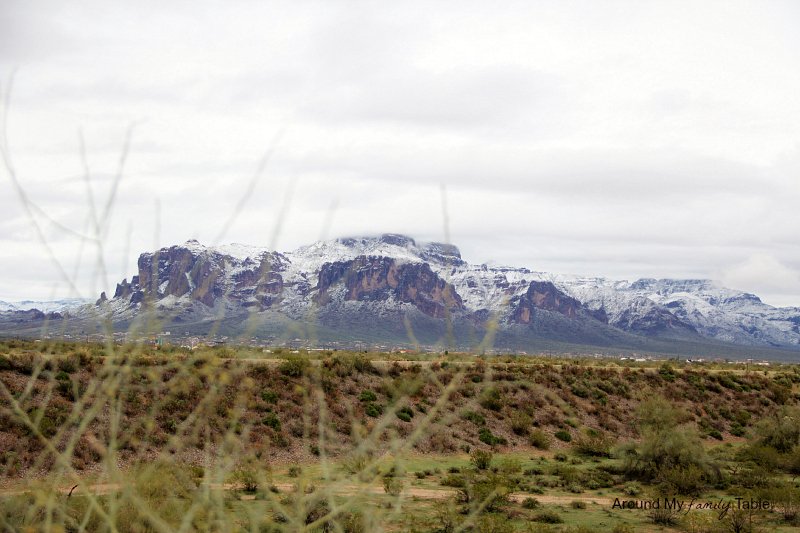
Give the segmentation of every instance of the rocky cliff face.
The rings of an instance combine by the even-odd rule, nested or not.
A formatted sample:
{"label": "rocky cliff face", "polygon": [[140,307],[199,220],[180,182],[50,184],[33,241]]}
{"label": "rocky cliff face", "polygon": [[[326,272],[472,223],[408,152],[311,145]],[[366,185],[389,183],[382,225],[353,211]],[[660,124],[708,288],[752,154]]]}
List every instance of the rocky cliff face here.
{"label": "rocky cliff face", "polygon": [[434,318],[444,318],[449,310],[463,310],[463,302],[452,286],[448,284],[433,271],[428,263],[400,263],[391,258],[360,256],[354,260],[334,263],[325,263],[319,271],[319,278],[317,302],[324,306],[331,301],[327,292],[337,283],[342,283],[345,289],[344,301],[376,301],[385,302],[391,300],[411,304],[427,315]]}
{"label": "rocky cliff face", "polygon": [[[512,300],[514,304],[514,310],[510,318],[513,323],[522,324],[530,324],[533,318],[532,309],[537,308],[558,313],[572,319],[579,319],[585,313],[584,306],[577,300],[559,291],[551,282],[537,281],[532,281],[527,290],[523,295]],[[602,312],[597,314],[602,316]]]}
{"label": "rocky cliff face", "polygon": [[262,311],[271,306],[284,287],[283,279],[279,272],[285,258],[279,254],[257,249],[253,256],[227,253],[225,249],[207,249],[195,241],[189,241],[183,245],[162,249],[152,254],[144,253],[138,259],[138,274],[128,283],[127,279],[118,284],[113,299],[126,301],[131,305],[160,301],[168,296],[177,299],[184,298],[201,303],[212,309],[220,298],[235,302],[240,302],[247,306],[258,305]]}

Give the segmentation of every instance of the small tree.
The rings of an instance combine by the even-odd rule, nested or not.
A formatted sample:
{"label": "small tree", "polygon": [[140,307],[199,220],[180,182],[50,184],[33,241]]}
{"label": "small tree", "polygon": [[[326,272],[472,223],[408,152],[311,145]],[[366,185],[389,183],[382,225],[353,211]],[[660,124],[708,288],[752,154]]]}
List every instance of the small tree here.
{"label": "small tree", "polygon": [[470,460],[474,467],[479,470],[485,470],[490,468],[492,462],[493,456],[492,452],[491,452],[476,448],[471,454]]}

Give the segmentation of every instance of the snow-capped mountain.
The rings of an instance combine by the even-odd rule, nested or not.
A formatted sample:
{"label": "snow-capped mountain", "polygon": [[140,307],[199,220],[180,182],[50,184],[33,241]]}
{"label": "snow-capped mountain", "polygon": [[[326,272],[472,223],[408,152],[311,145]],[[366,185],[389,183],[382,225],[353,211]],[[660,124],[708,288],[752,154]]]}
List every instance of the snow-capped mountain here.
{"label": "snow-capped mountain", "polygon": [[92,301],[86,298],[68,298],[51,301],[33,301],[29,300],[14,302],[10,302],[0,301],[0,312],[8,312],[37,310],[46,313],[60,313],[66,310],[84,305]]}
{"label": "snow-capped mountain", "polygon": [[521,268],[468,264],[455,246],[438,243],[417,243],[409,237],[389,234],[377,237],[323,241],[282,254],[264,248],[234,244],[208,248],[193,240],[139,256],[137,275],[118,284],[110,300],[104,293],[96,303],[69,312],[70,319],[79,321],[109,311],[117,324],[130,326],[144,319],[195,328],[213,323],[240,330],[281,332],[312,327],[316,336],[402,340],[416,337],[421,342],[434,341],[446,334],[461,340],[495,330],[500,341],[520,346],[536,340],[575,342],[600,346],[638,347],[647,339],[660,341],[725,342],[751,346],[800,348],[800,309],[770,307],[753,295],[729,289],[709,280],[662,280],[614,281],[603,278],[556,275]]}

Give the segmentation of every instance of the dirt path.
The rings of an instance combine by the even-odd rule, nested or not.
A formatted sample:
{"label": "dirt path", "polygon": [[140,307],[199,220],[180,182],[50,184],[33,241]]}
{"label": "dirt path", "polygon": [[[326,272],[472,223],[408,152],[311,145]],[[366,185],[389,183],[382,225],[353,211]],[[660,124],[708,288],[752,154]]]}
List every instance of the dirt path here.
{"label": "dirt path", "polygon": [[[564,496],[538,495],[534,496],[540,503],[557,504],[568,504],[574,501],[582,501],[588,504],[607,505],[611,505],[614,501],[609,498],[585,496]],[[410,488],[404,493],[408,497],[429,500],[444,500],[456,494],[452,489],[436,489]],[[374,487],[360,488],[354,485],[345,485],[336,493],[340,495],[349,495],[361,492],[377,494],[386,494],[385,490],[381,487],[376,486]],[[529,494],[513,493],[508,496],[513,501],[519,503],[531,496]],[[277,484],[276,487],[282,492],[294,491],[295,485],[291,484]],[[254,495],[244,495],[241,499],[254,499]]]}
{"label": "dirt path", "polygon": [[[555,504],[568,504],[574,501],[583,501],[589,504],[606,505],[611,505],[613,500],[608,498],[585,496],[568,496],[536,495],[535,497],[540,503]],[[416,488],[411,487],[405,493],[406,497],[427,500],[444,500],[456,494],[452,489],[438,489]],[[385,494],[383,487],[376,486],[370,487],[359,487],[355,485],[342,485],[336,494],[344,496],[359,493]],[[95,483],[88,485],[88,492],[97,495],[102,495],[121,488],[118,484]],[[59,493],[78,495],[83,491],[81,487],[70,485],[57,488]],[[281,492],[292,492],[295,488],[295,484],[287,483],[273,485]],[[513,493],[508,496],[513,501],[518,503],[531,496],[527,494]],[[0,491],[0,495],[22,495],[27,490],[18,489]],[[228,484],[218,485],[213,483],[212,489],[234,490],[236,485]],[[253,500],[256,496],[247,494],[240,496],[240,500]]]}

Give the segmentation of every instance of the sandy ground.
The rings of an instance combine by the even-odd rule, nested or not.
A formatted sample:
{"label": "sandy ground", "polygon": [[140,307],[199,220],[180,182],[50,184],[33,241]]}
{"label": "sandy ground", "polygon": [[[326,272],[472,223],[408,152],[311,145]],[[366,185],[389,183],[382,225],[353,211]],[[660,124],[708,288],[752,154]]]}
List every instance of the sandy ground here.
{"label": "sandy ground", "polygon": [[[560,496],[536,495],[536,499],[542,503],[568,504],[575,500],[602,505],[611,505],[614,500],[607,498],[572,496]],[[451,489],[435,489],[409,488],[404,493],[406,497],[427,500],[444,500],[456,493]],[[359,492],[367,492],[377,494],[385,494],[383,487],[370,487],[366,489],[352,485],[343,485],[338,494],[347,495]],[[96,483],[88,487],[89,492],[96,494],[105,494],[113,490],[118,490],[121,486],[112,484]],[[82,489],[76,486],[63,486],[58,489],[62,494],[79,494]],[[282,492],[292,492],[295,488],[295,484],[285,484],[274,485]],[[527,494],[510,494],[510,500],[520,502],[530,496]],[[0,495],[22,494],[26,491],[24,489],[0,491]],[[236,487],[229,484],[212,486],[212,488],[221,488],[225,490],[231,490]],[[241,495],[241,500],[253,500],[256,495]]]}

